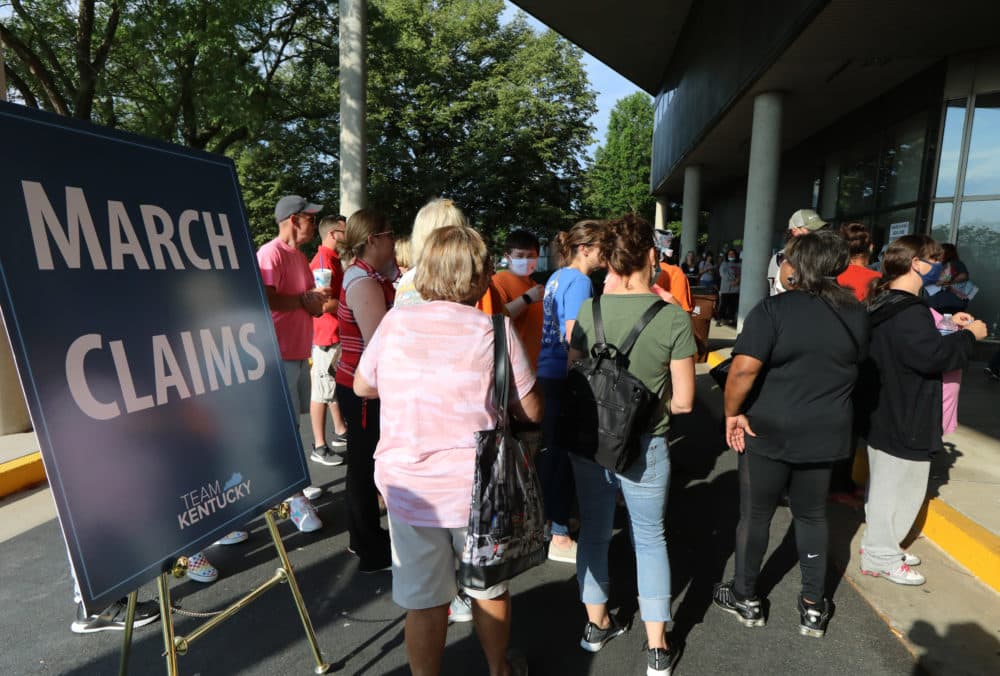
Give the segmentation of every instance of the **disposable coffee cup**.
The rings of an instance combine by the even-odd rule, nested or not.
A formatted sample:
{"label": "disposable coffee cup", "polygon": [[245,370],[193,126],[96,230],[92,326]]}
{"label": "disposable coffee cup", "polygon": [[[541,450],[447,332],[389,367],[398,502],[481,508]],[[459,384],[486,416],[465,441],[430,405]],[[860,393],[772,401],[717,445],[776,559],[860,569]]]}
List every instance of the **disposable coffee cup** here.
{"label": "disposable coffee cup", "polygon": [[327,268],[318,268],[313,270],[315,286],[318,288],[327,288],[330,286],[332,278],[332,270]]}

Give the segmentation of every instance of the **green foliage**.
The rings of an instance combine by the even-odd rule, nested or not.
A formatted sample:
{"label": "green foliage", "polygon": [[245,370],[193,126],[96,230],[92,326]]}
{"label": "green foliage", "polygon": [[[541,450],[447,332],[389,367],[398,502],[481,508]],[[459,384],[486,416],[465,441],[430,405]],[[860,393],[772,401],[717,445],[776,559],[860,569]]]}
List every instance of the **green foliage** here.
{"label": "green foliage", "polygon": [[654,216],[655,200],[650,194],[650,178],[654,109],[652,99],[643,92],[637,92],[618,101],[611,113],[605,143],[596,150],[593,162],[587,171],[585,186],[585,204],[590,214],[600,218],[612,217],[627,212],[635,212],[652,222]]}
{"label": "green foliage", "polygon": [[[279,195],[298,192],[337,210],[339,137],[338,4],[335,0],[109,0],[36,0],[23,7],[20,0],[8,0],[12,11],[0,17],[0,39],[5,47],[9,88],[16,101],[232,157],[236,164],[254,237],[259,244],[274,235],[273,206]],[[535,34],[521,17],[501,27],[502,0],[369,0],[368,69],[369,203],[386,211],[400,230],[408,229],[417,210],[431,197],[444,195],[455,199],[490,239],[498,241],[510,227],[527,227],[541,234],[563,227],[576,216],[582,197],[582,159],[593,131],[588,122],[596,107],[577,49],[551,32]]]}

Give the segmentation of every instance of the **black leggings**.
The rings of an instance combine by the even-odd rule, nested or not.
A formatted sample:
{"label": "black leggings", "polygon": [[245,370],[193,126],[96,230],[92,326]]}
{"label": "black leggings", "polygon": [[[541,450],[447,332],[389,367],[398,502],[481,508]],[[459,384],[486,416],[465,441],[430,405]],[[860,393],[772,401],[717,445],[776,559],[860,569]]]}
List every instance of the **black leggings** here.
{"label": "black leggings", "polygon": [[825,577],[827,564],[828,534],[826,515],[826,501],[830,481],[831,463],[803,464],[790,464],[746,452],[739,457],[740,519],[736,530],[735,563],[735,592],[740,599],[755,598],[757,580],[768,544],[770,524],[777,505],[786,486],[793,518],[802,580],[802,595],[810,601],[818,601],[824,598]]}
{"label": "black leggings", "polygon": [[348,444],[346,482],[346,494],[348,525],[350,538],[349,547],[358,554],[363,564],[371,566],[388,565],[390,556],[388,532],[381,528],[377,490],[374,480],[374,453],[379,439],[380,425],[380,414],[379,399],[361,400],[352,389],[337,383],[336,388],[337,399],[348,427]]}

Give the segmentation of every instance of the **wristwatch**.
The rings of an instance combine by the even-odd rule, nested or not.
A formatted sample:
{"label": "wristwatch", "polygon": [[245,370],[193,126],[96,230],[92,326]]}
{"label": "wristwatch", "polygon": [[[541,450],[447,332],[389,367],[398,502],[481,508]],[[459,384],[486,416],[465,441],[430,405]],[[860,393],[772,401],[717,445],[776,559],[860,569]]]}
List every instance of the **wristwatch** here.
{"label": "wristwatch", "polygon": [[533,303],[533,299],[531,297],[528,293],[524,293],[523,295],[522,293],[521,299],[527,304],[525,305],[529,305]]}

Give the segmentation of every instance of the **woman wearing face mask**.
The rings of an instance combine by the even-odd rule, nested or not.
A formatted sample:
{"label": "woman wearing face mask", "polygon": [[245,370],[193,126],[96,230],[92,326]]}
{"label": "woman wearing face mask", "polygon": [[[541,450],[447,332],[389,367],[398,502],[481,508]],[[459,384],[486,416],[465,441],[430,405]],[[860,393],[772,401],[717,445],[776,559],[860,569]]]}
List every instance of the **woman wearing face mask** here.
{"label": "woman wearing face mask", "polygon": [[544,290],[542,337],[537,372],[544,394],[544,415],[542,425],[545,449],[537,459],[547,519],[551,521],[550,559],[575,564],[577,545],[569,536],[568,522],[574,490],[569,458],[566,450],[557,444],[555,431],[562,404],[568,367],[568,343],[581,303],[593,296],[593,287],[588,275],[602,265],[600,239],[603,232],[603,223],[594,219],[577,222],[568,232],[560,232],[553,242],[564,265],[549,278]]}
{"label": "woman wearing face mask", "polygon": [[[871,413],[867,435],[870,475],[865,509],[867,525],[862,541],[861,572],[904,585],[921,585],[926,579],[911,567],[920,564],[919,558],[902,550],[899,544],[911,529],[926,496],[931,454],[942,450],[942,372],[962,368],[972,356],[975,342],[987,336],[986,324],[962,312],[952,318],[962,329],[949,335],[940,335],[925,300],[919,297],[922,287],[936,283],[941,271],[941,246],[927,235],[907,235],[890,244],[882,260],[882,277],[873,289],[869,304],[872,332],[870,351],[873,375],[861,383],[871,400],[864,408]],[[879,386],[863,385],[866,380]]]}
{"label": "woman wearing face mask", "polygon": [[737,251],[731,248],[727,251],[726,258],[719,267],[719,279],[720,301],[717,325],[728,324],[735,326],[738,306],[740,281],[741,277],[741,265],[737,257]]}
{"label": "woman wearing face mask", "polygon": [[699,264],[699,282],[701,286],[709,288],[714,288],[716,284],[715,279],[716,268],[715,259],[711,252],[706,252],[703,259]]}
{"label": "woman wearing face mask", "polygon": [[533,368],[537,367],[538,357],[541,346],[543,315],[541,300],[544,292],[544,287],[536,283],[530,276],[537,267],[540,245],[536,236],[525,230],[512,230],[507,237],[504,246],[508,269],[493,275],[492,284],[511,319],[515,330],[521,339]]}

